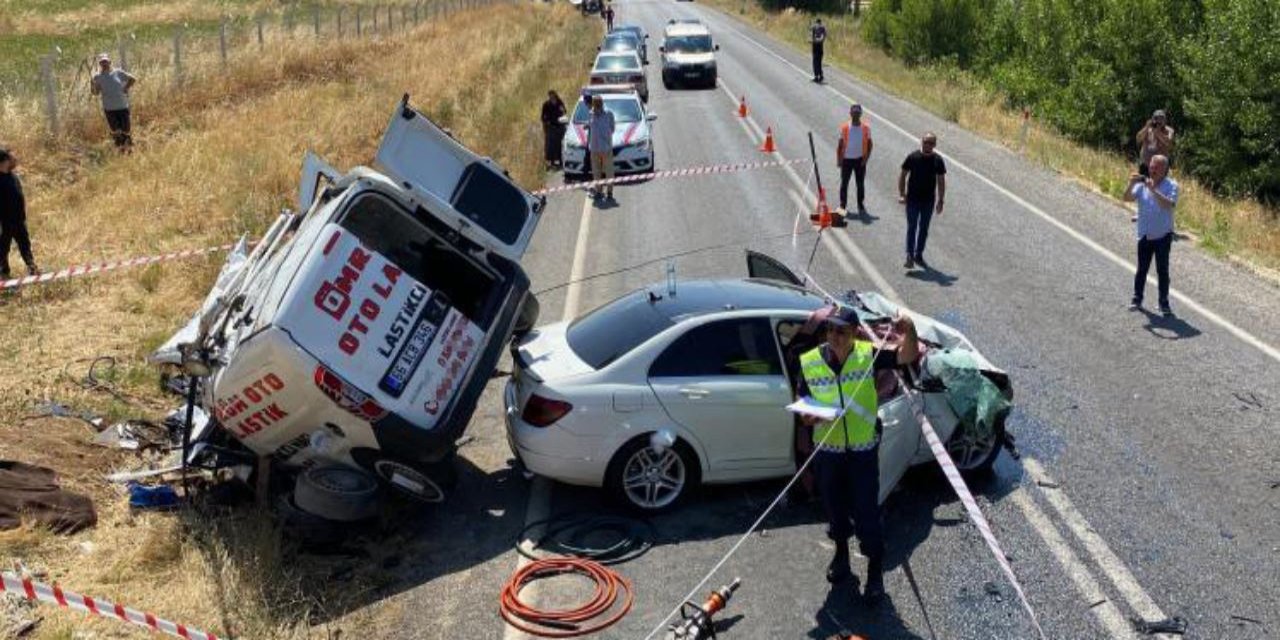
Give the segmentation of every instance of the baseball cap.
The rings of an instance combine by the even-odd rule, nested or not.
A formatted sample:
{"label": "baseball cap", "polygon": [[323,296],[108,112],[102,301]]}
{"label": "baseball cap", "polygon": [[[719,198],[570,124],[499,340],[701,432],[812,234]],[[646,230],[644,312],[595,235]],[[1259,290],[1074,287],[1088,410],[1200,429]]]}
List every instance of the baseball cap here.
{"label": "baseball cap", "polygon": [[110,61],[110,57],[109,54],[104,52],[97,55],[97,62],[100,63],[104,61]]}
{"label": "baseball cap", "polygon": [[859,323],[859,318],[853,309],[845,307],[841,307],[828,316],[826,320],[828,327],[832,328],[843,327],[856,327]]}

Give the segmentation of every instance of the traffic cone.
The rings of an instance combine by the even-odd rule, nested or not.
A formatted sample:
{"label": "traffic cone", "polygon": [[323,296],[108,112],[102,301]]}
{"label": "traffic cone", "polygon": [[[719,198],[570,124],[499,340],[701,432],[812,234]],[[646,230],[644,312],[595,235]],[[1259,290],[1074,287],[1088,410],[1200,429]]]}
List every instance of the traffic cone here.
{"label": "traffic cone", "polygon": [[774,140],[771,127],[768,127],[766,133],[766,137],[760,151],[766,153],[775,153],[777,150],[775,146]]}
{"label": "traffic cone", "polygon": [[740,104],[737,113],[739,118],[743,118],[747,117],[748,113],[748,109],[745,100],[745,96],[740,97]]}
{"label": "traffic cone", "polygon": [[818,201],[815,213],[810,215],[810,220],[815,223],[821,228],[827,228],[832,226],[832,213],[826,200],[825,189],[819,187],[818,197]]}

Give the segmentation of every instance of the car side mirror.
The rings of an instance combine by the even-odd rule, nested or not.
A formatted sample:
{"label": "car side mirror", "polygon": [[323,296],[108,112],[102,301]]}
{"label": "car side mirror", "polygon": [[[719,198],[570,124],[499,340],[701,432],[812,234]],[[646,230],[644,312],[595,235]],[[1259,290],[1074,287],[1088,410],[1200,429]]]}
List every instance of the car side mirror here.
{"label": "car side mirror", "polygon": [[649,121],[655,121],[657,118],[657,114],[653,113],[649,113],[645,118]]}
{"label": "car side mirror", "polygon": [[560,116],[557,120],[558,124],[565,125],[569,124],[569,118],[566,116]]}
{"label": "car side mirror", "polygon": [[660,46],[659,48],[659,52],[661,53],[665,53],[665,46]]}
{"label": "car side mirror", "polygon": [[720,49],[720,47],[717,43],[713,48],[714,51],[719,51]]}

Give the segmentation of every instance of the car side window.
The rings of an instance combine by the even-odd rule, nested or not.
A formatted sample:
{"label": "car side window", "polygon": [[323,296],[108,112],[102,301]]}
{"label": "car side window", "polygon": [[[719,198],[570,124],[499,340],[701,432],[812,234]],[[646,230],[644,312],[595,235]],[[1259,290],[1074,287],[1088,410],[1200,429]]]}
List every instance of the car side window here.
{"label": "car side window", "polygon": [[691,329],[671,344],[652,364],[649,373],[650,377],[701,377],[747,375],[782,375],[783,371],[769,321],[763,318],[751,318],[716,321]]}

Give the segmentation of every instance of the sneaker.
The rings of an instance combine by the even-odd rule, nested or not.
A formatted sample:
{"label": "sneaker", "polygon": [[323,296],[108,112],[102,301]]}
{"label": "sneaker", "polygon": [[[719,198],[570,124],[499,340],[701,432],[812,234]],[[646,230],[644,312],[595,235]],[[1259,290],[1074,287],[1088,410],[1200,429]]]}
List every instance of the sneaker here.
{"label": "sneaker", "polygon": [[882,560],[870,560],[868,564],[868,570],[867,581],[864,593],[864,597],[873,603],[882,598],[885,594]]}
{"label": "sneaker", "polygon": [[1166,303],[1160,305],[1160,312],[1163,317],[1170,318],[1174,317],[1174,314],[1170,306]]}
{"label": "sneaker", "polygon": [[923,268],[929,269],[929,265],[927,264],[922,255],[916,255],[914,259],[915,264]]}
{"label": "sneaker", "polygon": [[1142,300],[1136,298],[1131,300],[1128,307],[1130,311],[1137,311],[1142,309]]}
{"label": "sneaker", "polygon": [[827,581],[831,584],[838,584],[850,579],[853,575],[846,557],[842,562],[838,556],[837,558],[833,559],[828,568],[826,574]]}
{"label": "sneaker", "polygon": [[903,265],[905,269],[911,269],[915,267],[915,263],[912,257],[907,257]]}
{"label": "sneaker", "polygon": [[36,276],[41,275],[41,271],[34,263],[27,265],[28,276]]}
{"label": "sneaker", "polygon": [[869,215],[868,210],[862,204],[858,204],[858,211],[859,215],[864,216],[864,217]]}

